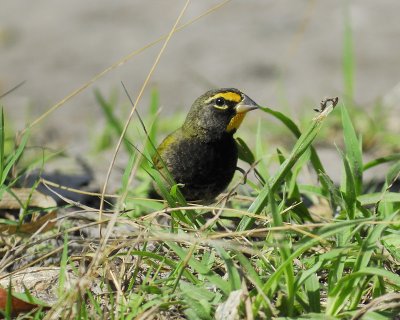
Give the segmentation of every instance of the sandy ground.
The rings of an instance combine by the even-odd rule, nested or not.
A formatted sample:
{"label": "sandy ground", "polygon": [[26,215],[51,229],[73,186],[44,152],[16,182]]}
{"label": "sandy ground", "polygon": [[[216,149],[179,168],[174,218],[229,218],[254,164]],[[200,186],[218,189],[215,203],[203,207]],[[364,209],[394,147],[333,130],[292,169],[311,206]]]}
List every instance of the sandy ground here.
{"label": "sandy ground", "polygon": [[[400,80],[400,26],[398,17],[400,2],[396,0],[311,1],[301,0],[248,0],[244,1],[234,0],[174,35],[168,45],[150,82],[149,88],[157,86],[164,112],[170,113],[175,110],[188,108],[196,97],[211,87],[238,87],[261,104],[284,110],[295,117],[300,107],[313,108],[325,96],[343,96],[342,51],[345,9],[348,2],[353,32],[356,68],[355,81],[355,100],[368,110],[381,96],[390,91]],[[58,1],[51,0],[21,1],[2,0],[0,7],[0,94],[24,80],[23,86],[0,101],[17,129],[32,121],[63,98],[122,57],[168,33],[185,3],[181,0],[132,1],[80,0]],[[44,145],[57,143],[73,154],[84,154],[89,147],[93,127],[103,125],[102,116],[93,94],[93,88],[100,88],[106,96],[116,89],[122,101],[127,101],[121,86],[121,80],[127,85],[132,95],[136,96],[161,46],[157,44],[136,56],[100,79],[93,85],[65,104],[35,127],[34,134],[45,135]],[[208,0],[192,0],[182,19],[186,23],[220,2]],[[147,107],[149,92],[147,89],[138,107],[144,114]],[[333,158],[328,154],[327,161]]]}

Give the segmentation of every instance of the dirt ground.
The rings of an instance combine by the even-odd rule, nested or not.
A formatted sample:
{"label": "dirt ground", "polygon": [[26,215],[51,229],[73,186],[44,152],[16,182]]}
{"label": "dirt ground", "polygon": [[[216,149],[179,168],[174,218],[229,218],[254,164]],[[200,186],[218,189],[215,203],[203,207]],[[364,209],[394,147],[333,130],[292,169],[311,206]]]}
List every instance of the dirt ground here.
{"label": "dirt ground", "polygon": [[[210,87],[238,87],[260,104],[280,109],[295,117],[301,107],[314,108],[322,98],[328,96],[343,96],[343,73],[342,60],[346,5],[349,9],[354,43],[356,69],[354,85],[356,103],[368,109],[378,99],[390,92],[400,82],[400,28],[398,16],[400,2],[395,0],[311,1],[302,0],[246,1],[233,0],[174,35],[169,43],[151,80],[149,88],[157,86],[164,112],[169,113],[189,107],[194,99]],[[1,1],[0,18],[0,95],[22,81],[26,81],[24,85],[0,101],[16,129],[22,128],[83,84],[124,56],[168,33],[184,5],[184,1],[172,0],[135,1],[129,0],[109,1],[105,0],[71,1],[40,0],[36,1]],[[94,127],[102,125],[102,116],[93,94],[93,88],[100,88],[106,96],[116,89],[122,101],[126,101],[121,84],[122,80],[132,95],[136,96],[161,46],[159,42],[100,79],[93,85],[55,111],[35,128],[33,134],[45,135],[44,144],[59,145],[72,154],[83,154],[89,149],[90,139]],[[181,21],[187,22],[220,2],[204,0],[191,2]],[[145,114],[149,93],[148,89],[138,107]],[[339,170],[336,163],[328,152],[325,160],[332,163],[331,170]]]}

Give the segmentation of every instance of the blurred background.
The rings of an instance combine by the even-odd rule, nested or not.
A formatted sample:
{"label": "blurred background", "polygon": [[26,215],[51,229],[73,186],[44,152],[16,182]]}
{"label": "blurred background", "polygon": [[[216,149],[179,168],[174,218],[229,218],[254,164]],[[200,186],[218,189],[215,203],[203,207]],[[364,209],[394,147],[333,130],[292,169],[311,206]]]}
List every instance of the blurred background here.
{"label": "blurred background", "polygon": [[[144,115],[149,105],[150,89],[158,89],[162,114],[169,115],[188,109],[195,98],[212,87],[238,87],[260,104],[283,111],[295,119],[303,109],[311,110],[318,106],[320,100],[327,96],[345,97],[344,47],[346,27],[354,53],[354,77],[352,81],[353,103],[367,112],[383,98],[388,112],[394,116],[391,123],[396,131],[400,106],[396,87],[400,80],[400,27],[399,22],[400,2],[395,0],[314,1],[310,0],[250,0],[244,1],[232,0],[174,35],[166,49],[138,108]],[[108,1],[104,0],[70,1],[41,0],[33,1],[3,1],[0,12],[0,95],[25,80],[22,86],[0,100],[7,117],[15,129],[21,129],[86,82],[124,56],[143,47],[169,32],[184,4],[183,0],[170,0],[136,1],[130,0]],[[123,81],[134,99],[163,43],[159,42],[110,72],[47,117],[32,130],[44,146],[62,147],[70,154],[81,154],[89,150],[93,130],[103,124],[103,116],[93,92],[96,87],[106,98],[115,91],[122,101],[128,103],[120,82]],[[191,2],[182,19],[182,23],[190,21],[221,2],[208,0]]]}

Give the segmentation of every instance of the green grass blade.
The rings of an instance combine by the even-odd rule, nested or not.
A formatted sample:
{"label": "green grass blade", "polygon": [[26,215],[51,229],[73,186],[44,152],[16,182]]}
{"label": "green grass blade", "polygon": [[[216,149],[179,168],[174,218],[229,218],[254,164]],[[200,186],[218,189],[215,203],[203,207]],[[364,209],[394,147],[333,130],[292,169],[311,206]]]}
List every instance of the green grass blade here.
{"label": "green grass blade", "polygon": [[243,268],[246,275],[252,282],[260,288],[262,287],[263,283],[261,279],[254,268],[253,267],[251,261],[245,256],[242,253],[238,252],[236,254],[236,258],[239,262]]}
{"label": "green grass blade", "polygon": [[356,189],[357,189],[355,180],[352,169],[350,166],[349,160],[347,158],[344,154],[342,154],[343,162],[345,170],[345,179],[344,196],[346,205],[346,209],[347,215],[349,219],[354,219],[355,215],[356,199],[357,194],[356,193]]}
{"label": "green grass blade", "polygon": [[136,152],[132,152],[129,157],[129,159],[127,164],[125,167],[123,175],[121,181],[122,185],[121,187],[122,193],[130,187],[129,182],[129,178],[131,173],[133,169],[137,158],[137,154]]}
{"label": "green grass blade", "polygon": [[106,101],[105,99],[99,90],[96,89],[94,90],[95,98],[97,102],[101,108],[105,116],[107,121],[113,128],[116,132],[117,136],[121,135],[123,131],[123,127],[120,120],[115,116],[113,110],[115,106],[111,103]]}
{"label": "green grass blade", "polygon": [[378,165],[394,161],[399,161],[400,159],[400,153],[395,153],[393,154],[375,159],[368,162],[363,166],[363,171],[365,171]]}
{"label": "green grass blade", "polygon": [[321,312],[320,297],[320,286],[317,275],[313,272],[307,279],[305,282],[305,288],[308,298],[309,304],[309,308],[311,312],[315,312],[317,313]]}
{"label": "green grass blade", "polygon": [[[197,272],[206,278],[212,284],[219,288],[227,296],[230,292],[230,286],[228,282],[223,279],[217,274],[210,269],[209,267],[204,265],[198,261],[192,256],[188,261],[188,265],[192,268]],[[175,243],[169,241],[165,243],[179,256],[181,260],[187,259],[188,250],[182,248]]]}
{"label": "green grass blade", "polygon": [[241,138],[237,137],[236,139],[236,143],[238,148],[238,153],[239,159],[251,165],[255,162],[255,157],[252,152],[250,148],[247,145]]}
{"label": "green grass blade", "polygon": [[278,111],[272,109],[268,107],[262,107],[261,110],[271,115],[282,122],[294,135],[297,139],[298,138],[301,136],[301,132],[299,128],[297,126],[289,117]]}
{"label": "green grass blade", "polygon": [[[327,313],[330,315],[337,315],[338,313],[350,299],[352,306],[357,305],[359,301],[354,301],[351,295],[358,282],[359,278],[357,277],[353,277],[345,276],[338,280],[343,282],[339,287],[339,283],[335,284],[335,286],[328,294],[328,302]],[[375,243],[377,242],[385,228],[387,228],[388,224],[380,224],[370,228],[370,233],[363,242],[356,260],[352,269],[354,273],[366,269],[368,265],[374,250],[376,249]],[[391,216],[386,218],[384,221],[391,221],[397,214],[397,212]]]}
{"label": "green grass blade", "polygon": [[238,290],[241,288],[241,277],[237,268],[236,268],[232,258],[230,257],[229,253],[225,251],[222,247],[216,247],[216,249],[220,256],[223,260],[225,263],[228,273],[228,281],[230,285],[230,289],[231,291]]}
{"label": "green grass blade", "polygon": [[[281,121],[294,135],[296,138],[300,138],[301,134],[301,132],[295,123],[288,117],[282,113],[271,109],[266,107],[265,107],[261,109],[267,113],[273,116],[277,119]],[[311,146],[310,151],[311,149],[311,154],[310,159],[312,166],[313,164],[314,170],[318,173],[316,174],[324,173],[326,172],[314,147]],[[321,184],[326,192],[328,191],[328,187],[323,184],[323,182],[321,182]]]}
{"label": "green grass blade", "polygon": [[29,130],[26,130],[23,135],[17,149],[15,151],[8,160],[8,161],[3,170],[2,178],[0,181],[0,185],[3,185],[7,176],[13,165],[17,162],[25,148],[26,145],[29,137]]}
{"label": "green grass blade", "polygon": [[399,178],[400,170],[400,161],[399,161],[389,168],[385,178],[385,185],[383,190],[387,190],[385,189],[392,184],[395,180]]}
{"label": "green grass blade", "polygon": [[347,293],[350,295],[353,289],[346,286],[347,283],[353,283],[361,278],[368,276],[375,276],[382,277],[387,279],[400,291],[400,277],[396,274],[381,268],[370,267],[366,267],[357,272],[354,272],[341,278],[336,284],[335,289],[330,293],[334,297],[340,297],[343,299],[330,301],[328,297],[328,305],[326,311],[327,315],[337,315],[339,312],[340,302],[345,299],[340,295],[340,291],[345,287],[347,289]]}
{"label": "green grass blade", "polygon": [[360,144],[357,138],[357,136],[346,107],[342,106],[341,110],[343,130],[344,132],[345,154],[349,162],[350,168],[354,178],[355,190],[357,195],[361,194],[362,190],[363,165],[362,156],[362,152]]}
{"label": "green grass blade", "polygon": [[[287,198],[285,202],[286,206],[288,206],[296,204],[291,211],[296,214],[297,214],[298,218],[294,215],[293,214],[292,218],[297,218],[296,220],[299,220],[299,222],[309,221],[313,221],[313,220],[307,208],[304,204],[302,200],[302,196],[299,190],[297,182],[298,175],[301,169],[306,163],[309,160],[310,154],[307,150],[299,159],[291,171],[290,170],[285,178],[288,187],[287,194]],[[285,161],[284,155],[278,148],[278,157],[281,164]]]}
{"label": "green grass blade", "polygon": [[156,140],[157,135],[158,131],[158,120],[157,116],[159,108],[159,95],[158,90],[154,89],[153,89],[151,93],[149,111],[149,116],[151,117],[152,121],[152,125],[149,131],[148,135],[148,139],[152,142],[154,143]]}
{"label": "green grass blade", "polygon": [[325,183],[329,188],[329,192],[331,207],[335,208],[345,208],[346,206],[342,192],[338,189],[328,175],[324,174],[320,174],[320,179],[325,181]]}
{"label": "green grass blade", "polygon": [[[114,113],[115,103],[107,102],[98,89],[94,91],[95,97],[104,114],[106,118],[107,122],[115,132],[116,136],[118,137],[122,135],[123,131],[123,126],[121,120],[116,117]],[[126,149],[128,153],[133,153],[135,151],[133,147],[129,142],[130,140],[126,138],[123,141],[124,146]]]}
{"label": "green grass blade", "polygon": [[180,290],[184,301],[185,301],[187,308],[185,311],[185,314],[189,320],[193,319],[209,320],[213,319],[211,313],[212,315],[212,307],[211,302],[214,298],[215,294],[211,292],[204,288],[198,287],[181,281],[180,286]]}
{"label": "green grass blade", "polygon": [[[356,261],[353,268],[354,271],[358,271],[367,266],[369,262],[373,252],[376,248],[376,243],[382,235],[383,231],[387,228],[389,224],[380,224],[371,227],[368,235],[363,242],[359,253]],[[398,214],[396,211],[395,213],[388,217],[387,216],[383,221],[391,222]]]}
{"label": "green grass blade", "polygon": [[[262,289],[265,295],[269,296],[271,298],[273,293],[271,291],[272,288],[277,285],[282,274],[285,272],[286,268],[289,264],[293,264],[293,260],[297,258],[306,251],[319,243],[320,243],[321,239],[325,239],[342,232],[343,228],[349,227],[361,224],[363,222],[371,221],[368,219],[359,219],[357,220],[343,221],[328,225],[314,232],[315,236],[311,238],[307,237],[300,241],[297,247],[290,256],[277,267],[275,271],[268,279],[263,286]],[[255,310],[257,311],[263,299],[262,295],[258,293],[254,306]]]}
{"label": "green grass blade", "polygon": [[[330,112],[333,110],[334,106],[330,104],[324,111],[314,118],[311,124],[305,132],[300,137],[297,141],[289,157],[280,167],[277,173],[269,179],[268,183],[263,188],[255,200],[250,207],[248,211],[255,214],[259,214],[264,209],[268,202],[269,192],[275,193],[278,188],[294,165],[301,156],[311,145],[318,133],[324,121]],[[241,221],[238,228],[239,232],[245,230],[251,226],[254,220],[248,217],[244,217]]]}
{"label": "green grass blade", "polygon": [[[287,315],[290,316],[293,314],[293,310],[295,294],[294,285],[294,275],[293,264],[289,262],[286,266],[284,270],[287,292],[287,298],[286,307]],[[290,248],[290,242],[285,235],[276,238],[275,242],[279,249],[280,256],[282,261],[290,260],[291,251]],[[282,218],[277,206],[274,198],[274,194],[270,192],[269,194],[269,203],[271,208],[271,212],[273,219],[273,225],[276,227],[282,226],[283,224]]]}
{"label": "green grass blade", "polygon": [[157,147],[156,142],[157,137],[159,128],[158,127],[158,121],[159,99],[159,95],[157,90],[153,89],[151,93],[150,103],[149,108],[149,113],[150,121],[151,125],[149,130],[147,130],[143,120],[142,119],[137,110],[136,111],[137,116],[142,126],[144,133],[146,134],[144,147],[143,149],[143,153],[149,160],[153,157],[156,152]]}
{"label": "green grass blade", "polygon": [[[299,272],[296,278],[296,285],[297,291],[306,281],[306,280],[327,264],[328,262],[333,260],[337,257],[348,253],[349,249],[344,247],[340,248],[335,248],[325,253],[318,255],[313,256],[306,260],[305,263],[306,267],[309,267],[309,269]],[[313,261],[306,261],[311,259]]]}
{"label": "green grass blade", "polygon": [[[146,251],[134,250],[129,253],[132,255],[134,255],[145,258],[149,258],[153,260],[161,262],[166,265],[172,268],[176,268],[178,263],[178,262],[168,258],[162,255],[148,251]],[[189,281],[195,284],[199,282],[189,271],[185,269],[183,272],[183,274],[186,278]]]}
{"label": "green grass blade", "polygon": [[[168,204],[171,208],[179,206],[187,206],[187,203],[173,179],[168,170],[163,171],[163,177],[160,172],[154,168],[153,164],[146,161],[142,162],[142,168],[148,173],[156,185],[163,198],[168,202]],[[175,217],[175,216],[181,221],[192,226],[192,227],[197,228],[199,224],[197,224],[194,216],[189,209],[185,213],[181,211],[174,211],[172,216]],[[200,224],[203,224],[201,217],[198,218]],[[172,187],[168,190],[167,183]],[[165,167],[165,164],[162,160],[162,162]]]}
{"label": "green grass blade", "polygon": [[400,202],[400,193],[391,192],[387,192],[385,193],[375,193],[365,194],[358,197],[357,198],[357,199],[360,203],[362,206],[373,205],[379,202],[383,203],[388,202]]}
{"label": "green grass blade", "polygon": [[68,234],[66,231],[64,234],[64,238],[63,249],[60,264],[59,278],[58,291],[58,295],[61,297],[65,291],[65,283],[67,272],[66,267],[67,269],[68,255]]}

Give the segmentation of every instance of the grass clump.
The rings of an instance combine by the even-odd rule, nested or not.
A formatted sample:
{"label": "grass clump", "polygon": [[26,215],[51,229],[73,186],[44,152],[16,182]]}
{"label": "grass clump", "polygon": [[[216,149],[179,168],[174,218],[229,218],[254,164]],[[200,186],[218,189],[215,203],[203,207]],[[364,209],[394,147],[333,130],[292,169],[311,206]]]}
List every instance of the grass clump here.
{"label": "grass clump", "polygon": [[[322,319],[359,318],[367,313],[371,317],[390,319],[397,312],[396,295],[400,287],[398,247],[400,196],[392,190],[400,170],[399,158],[394,155],[363,163],[361,138],[357,135],[346,107],[342,104],[336,112],[340,113],[343,130],[344,148],[339,150],[343,165],[343,177],[340,185],[335,185],[327,174],[316,150],[312,145],[336,100],[328,101],[316,115],[307,128],[301,131],[289,117],[268,108],[262,110],[278,119],[298,139],[290,153],[276,151],[279,168],[272,176],[265,173],[272,162],[270,158],[256,157],[243,140],[239,140],[241,158],[249,167],[246,186],[238,188],[243,178],[238,175],[219,203],[207,206],[187,203],[179,196],[178,188],[165,190],[169,205],[147,198],[144,192],[151,183],[155,173],[150,161],[159,135],[158,96],[153,92],[151,115],[137,122],[136,133],[143,136],[140,145],[136,145],[133,131],[128,132],[129,138],[124,142],[125,150],[132,155],[123,178],[120,192],[129,191],[122,210],[114,212],[115,226],[135,226],[128,231],[112,236],[102,245],[101,238],[83,240],[84,254],[70,253],[76,227],[69,227],[57,235],[63,239],[60,249],[60,280],[56,290],[60,298],[45,314],[44,318],[60,313],[65,318],[99,318],[130,319],[154,316],[155,318],[222,319],[231,312],[241,318],[255,319],[282,318],[288,319],[303,318]],[[365,190],[364,172],[383,163],[392,163],[381,188],[371,193]],[[110,141],[120,133],[119,120],[97,93],[108,120]],[[299,174],[309,163],[316,174],[315,184],[299,183]],[[132,189],[129,177],[137,162],[141,165],[136,170],[140,182],[136,189]],[[103,246],[99,264],[94,264],[97,249]],[[76,285],[68,289],[68,278],[75,277]],[[105,212],[106,219],[97,223],[107,223],[113,216]],[[255,141],[262,142],[261,130],[257,131]],[[133,190],[143,190],[143,197],[139,199]],[[93,254],[88,251],[87,241],[92,242]],[[142,130],[141,121],[146,125],[146,134]],[[77,230],[88,228],[86,223]],[[258,155],[262,148],[258,145]]]}
{"label": "grass clump", "polygon": [[[390,189],[397,179],[399,165],[397,157],[388,157],[364,165],[362,158],[362,143],[357,135],[345,106],[341,104],[340,109],[345,144],[343,150],[337,150],[341,155],[344,169],[342,183],[337,187],[326,173],[312,144],[329,112],[329,108],[318,114],[302,134],[291,119],[265,107],[263,111],[276,116],[298,139],[290,154],[286,155],[278,150],[277,157],[281,164],[279,170],[272,176],[265,176],[258,172],[259,179],[248,177],[246,196],[230,194],[229,202],[225,200],[219,204],[208,206],[181,203],[174,189],[169,192],[169,208],[162,209],[159,202],[148,199],[137,199],[132,196],[126,205],[135,203],[137,230],[122,240],[117,238],[107,245],[114,250],[105,260],[111,265],[118,259],[127,261],[119,281],[113,283],[103,277],[104,285],[108,288],[106,303],[103,295],[97,296],[89,291],[80,308],[85,310],[85,317],[89,318],[114,314],[123,320],[152,314],[159,318],[213,319],[216,315],[224,317],[228,302],[233,303],[230,307],[241,318],[269,318],[273,317],[300,318],[357,318],[366,313],[373,317],[391,318],[397,312],[389,300],[400,288],[400,278],[396,272],[399,225],[399,196]],[[383,162],[392,162],[393,166],[386,175],[385,184],[375,193],[365,193],[363,175],[364,171]],[[298,171],[309,162],[319,176],[316,185],[304,185],[298,181]],[[143,142],[145,149],[137,156],[143,156],[142,169],[148,172],[150,155],[154,150],[152,143]],[[242,140],[242,158],[253,164],[258,160]],[[319,203],[329,215],[317,216],[312,209]],[[383,299],[378,309],[372,308],[376,299]],[[133,217],[126,211],[120,215],[122,224],[124,217]],[[162,224],[156,216],[164,216],[168,223]],[[267,166],[261,158],[255,168]],[[202,218],[211,213],[219,219]],[[305,206],[304,198],[312,203]],[[143,183],[150,184],[149,176]],[[155,129],[153,137],[158,136]]]}

